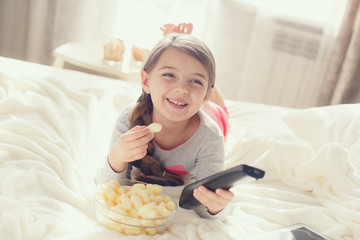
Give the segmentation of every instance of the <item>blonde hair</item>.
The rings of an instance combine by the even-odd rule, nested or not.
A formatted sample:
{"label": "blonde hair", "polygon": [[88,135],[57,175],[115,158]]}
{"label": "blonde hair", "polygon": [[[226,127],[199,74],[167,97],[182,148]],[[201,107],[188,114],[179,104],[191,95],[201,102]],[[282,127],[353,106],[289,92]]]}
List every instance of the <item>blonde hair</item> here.
{"label": "blonde hair", "polygon": [[[164,51],[169,48],[174,48],[184,52],[193,57],[201,63],[207,72],[208,84],[208,94],[210,90],[215,84],[215,60],[210,50],[205,43],[190,35],[184,34],[168,34],[156,44],[150,53],[143,67],[143,70],[150,73],[156,65]],[[153,144],[149,141],[147,154],[143,159],[133,162],[132,165],[140,168],[141,172],[147,175],[154,175],[160,177],[167,178],[168,183],[164,185],[179,185],[183,184],[182,178],[174,174],[166,172],[156,159],[152,157],[154,150]],[[153,107],[150,94],[148,94],[143,90],[131,115],[130,122],[131,128],[137,125],[149,125],[152,121],[152,115]],[[147,179],[139,179],[144,181]]]}

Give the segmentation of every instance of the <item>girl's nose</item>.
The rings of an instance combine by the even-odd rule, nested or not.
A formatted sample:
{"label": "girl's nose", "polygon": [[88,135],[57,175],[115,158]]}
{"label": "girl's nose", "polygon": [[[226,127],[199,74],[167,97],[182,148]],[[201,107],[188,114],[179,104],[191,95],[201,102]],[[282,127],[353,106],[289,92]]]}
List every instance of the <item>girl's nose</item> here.
{"label": "girl's nose", "polygon": [[176,87],[176,92],[180,94],[188,94],[189,92],[186,84],[182,83],[178,83],[178,85]]}

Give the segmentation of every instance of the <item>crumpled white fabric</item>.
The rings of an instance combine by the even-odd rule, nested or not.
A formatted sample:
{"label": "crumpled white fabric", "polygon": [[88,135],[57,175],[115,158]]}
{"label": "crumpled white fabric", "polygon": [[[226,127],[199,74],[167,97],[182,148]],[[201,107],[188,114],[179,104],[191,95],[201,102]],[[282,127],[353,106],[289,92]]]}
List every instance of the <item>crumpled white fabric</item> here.
{"label": "crumpled white fabric", "polygon": [[[197,239],[248,239],[273,230],[298,223],[303,223],[333,239],[360,239],[360,196],[359,163],[360,143],[358,138],[360,131],[359,121],[360,105],[344,105],[300,110],[240,102],[227,101],[230,118],[230,126],[225,145],[227,168],[240,164],[248,164],[266,170],[265,179],[236,185],[233,189],[235,196],[230,206],[230,214],[225,221],[201,219],[193,212],[179,208],[174,221],[164,234],[152,236],[124,236],[108,229],[98,222],[92,208],[93,191],[95,186],[94,177],[98,169],[103,163],[114,122],[120,109],[128,103],[137,99],[141,90],[139,85],[97,77],[85,74],[0,58],[0,239]],[[178,199],[182,188],[168,188],[169,193]]]}

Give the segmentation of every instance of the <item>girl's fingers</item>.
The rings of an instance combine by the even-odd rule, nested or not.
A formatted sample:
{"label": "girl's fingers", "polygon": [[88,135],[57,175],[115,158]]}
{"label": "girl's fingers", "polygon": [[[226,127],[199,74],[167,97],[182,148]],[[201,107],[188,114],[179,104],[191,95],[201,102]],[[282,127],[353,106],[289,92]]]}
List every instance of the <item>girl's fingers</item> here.
{"label": "girl's fingers", "polygon": [[[207,189],[203,186],[201,186],[196,189],[196,190],[202,201],[204,201],[204,203],[217,202],[221,201],[221,198],[218,197],[216,193],[211,191]],[[203,204],[206,205],[207,207],[207,204]]]}
{"label": "girl's fingers", "polygon": [[128,151],[128,155],[127,159],[129,159],[129,161],[133,161],[141,159],[147,154],[147,145],[143,145],[145,146],[141,146],[137,148],[132,149]]}
{"label": "girl's fingers", "polygon": [[127,133],[136,132],[146,128],[146,126],[142,125],[144,126],[140,126],[138,125],[134,127],[127,131]]}
{"label": "girl's fingers", "polygon": [[131,129],[125,134],[121,135],[115,144],[114,149],[117,149],[116,154],[118,158],[125,162],[130,162],[139,159],[143,158],[147,153],[148,143],[154,138],[154,134],[150,132],[150,130],[145,126],[136,126]]}
{"label": "girl's fingers", "polygon": [[160,28],[164,33],[164,35],[166,35],[170,33],[180,33],[191,34],[193,29],[193,24],[191,23],[181,23],[177,25],[173,24],[165,24],[161,27]]}
{"label": "girl's fingers", "polygon": [[187,25],[187,29],[186,33],[189,34],[191,34],[193,29],[193,25],[194,24],[190,23],[188,24]]}
{"label": "girl's fingers", "polygon": [[218,188],[220,189],[216,189],[215,193],[218,195],[219,195],[223,198],[228,200],[232,200],[233,196],[234,198],[234,193],[231,191],[222,189]]}
{"label": "girl's fingers", "polygon": [[164,26],[159,28],[163,31],[164,35],[164,36],[170,33],[174,32],[178,32],[178,26],[177,26],[173,24],[164,24],[166,25],[162,25]]}
{"label": "girl's fingers", "polygon": [[209,209],[209,211],[214,212],[214,213],[219,211],[226,207],[226,205],[230,202],[234,195],[231,191],[229,191],[221,189],[217,189],[215,193],[207,189],[203,186],[201,186],[194,190],[194,196],[195,198]]}
{"label": "girl's fingers", "polygon": [[136,153],[136,149],[141,148],[147,148],[149,142],[153,139],[154,135],[153,133],[149,133],[149,134],[145,136],[132,141],[128,142],[125,143],[127,147],[128,151],[130,151],[134,150]]}
{"label": "girl's fingers", "polygon": [[135,126],[135,127],[129,130],[129,131],[122,135],[122,140],[126,142],[128,142],[140,139],[152,133],[150,131],[146,126]]}
{"label": "girl's fingers", "polygon": [[178,27],[179,33],[182,33],[183,31],[183,24],[179,24]]}

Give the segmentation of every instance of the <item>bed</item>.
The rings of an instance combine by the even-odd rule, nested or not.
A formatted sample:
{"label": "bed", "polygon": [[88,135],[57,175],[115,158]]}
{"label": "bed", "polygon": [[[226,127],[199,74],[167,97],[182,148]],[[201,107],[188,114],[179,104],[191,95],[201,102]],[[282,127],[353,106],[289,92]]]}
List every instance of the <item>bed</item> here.
{"label": "bed", "polygon": [[[230,213],[225,221],[202,219],[193,212],[179,208],[174,221],[165,233],[152,236],[125,236],[108,229],[97,221],[92,206],[96,172],[102,165],[108,146],[113,126],[118,113],[126,104],[137,99],[140,93],[140,85],[133,83],[1,57],[0,62],[0,214],[0,239],[195,239],[250,239],[275,230],[298,223],[304,224],[332,239],[360,239],[360,104],[349,104],[303,109],[296,109],[230,100],[226,101],[230,116],[230,129],[225,143],[226,169],[243,163],[266,170],[264,179],[236,185],[232,190],[236,194],[230,205]],[[179,197],[181,189],[175,187],[170,190],[175,198]]]}

